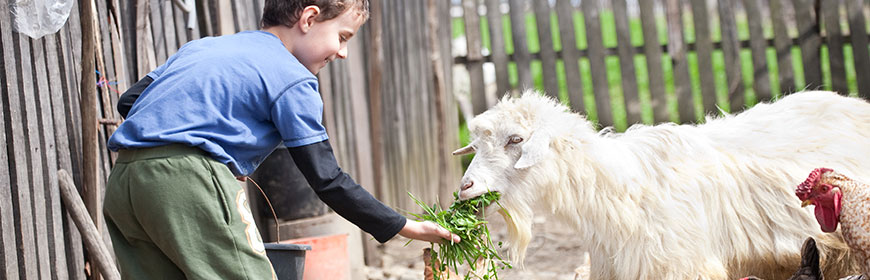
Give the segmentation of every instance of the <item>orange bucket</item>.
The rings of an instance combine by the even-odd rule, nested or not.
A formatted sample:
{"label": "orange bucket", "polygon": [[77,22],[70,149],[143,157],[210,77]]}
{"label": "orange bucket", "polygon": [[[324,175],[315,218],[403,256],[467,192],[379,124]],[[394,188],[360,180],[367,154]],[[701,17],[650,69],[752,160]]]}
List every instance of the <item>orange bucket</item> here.
{"label": "orange bucket", "polygon": [[281,243],[287,243],[307,245],[311,245],[311,249],[305,253],[303,280],[309,280],[334,279],[339,280],[346,279],[350,279],[350,265],[348,253],[347,242],[348,234],[337,234],[335,235],[301,238],[281,241]]}

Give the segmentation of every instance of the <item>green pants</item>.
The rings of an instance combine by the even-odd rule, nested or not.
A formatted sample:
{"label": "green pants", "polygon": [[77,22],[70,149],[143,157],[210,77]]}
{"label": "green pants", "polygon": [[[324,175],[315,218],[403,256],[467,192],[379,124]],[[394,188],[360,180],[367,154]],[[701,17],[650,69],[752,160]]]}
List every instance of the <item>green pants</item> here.
{"label": "green pants", "polygon": [[105,196],[104,211],[109,232],[111,236],[123,279],[274,279],[274,272],[264,250],[262,240],[254,223],[245,192],[225,165],[212,159],[200,149],[179,145],[169,145],[160,147],[136,150],[122,150],[110,175]]}

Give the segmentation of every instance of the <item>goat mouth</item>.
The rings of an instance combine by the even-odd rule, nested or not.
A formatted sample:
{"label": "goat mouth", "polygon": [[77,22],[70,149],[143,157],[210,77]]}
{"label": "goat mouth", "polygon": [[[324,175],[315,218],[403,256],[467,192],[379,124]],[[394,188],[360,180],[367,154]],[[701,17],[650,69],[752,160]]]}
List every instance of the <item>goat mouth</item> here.
{"label": "goat mouth", "polygon": [[483,189],[474,188],[470,188],[468,189],[462,190],[460,191],[458,196],[458,200],[466,200],[476,198],[488,192],[487,190]]}

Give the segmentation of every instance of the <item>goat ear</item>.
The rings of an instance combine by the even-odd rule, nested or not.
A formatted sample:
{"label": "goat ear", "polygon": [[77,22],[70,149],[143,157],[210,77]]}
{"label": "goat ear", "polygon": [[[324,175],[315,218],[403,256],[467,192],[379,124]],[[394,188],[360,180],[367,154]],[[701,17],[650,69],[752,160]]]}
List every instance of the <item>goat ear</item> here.
{"label": "goat ear", "polygon": [[550,135],[544,130],[540,130],[533,132],[529,139],[522,145],[522,154],[518,161],[515,163],[514,168],[521,169],[527,168],[539,162],[551,153],[549,146],[550,142]]}

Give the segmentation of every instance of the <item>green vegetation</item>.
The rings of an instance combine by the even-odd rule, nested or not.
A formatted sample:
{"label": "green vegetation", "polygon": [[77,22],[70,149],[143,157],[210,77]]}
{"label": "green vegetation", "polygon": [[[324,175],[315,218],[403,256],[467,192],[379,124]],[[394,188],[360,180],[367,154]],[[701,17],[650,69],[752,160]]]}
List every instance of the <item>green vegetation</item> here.
{"label": "green vegetation", "polygon": [[[455,202],[447,210],[443,210],[437,203],[430,207],[409,193],[412,199],[424,210],[424,214],[411,214],[420,220],[431,221],[458,235],[462,240],[458,243],[449,243],[439,244],[437,250],[433,248],[432,253],[432,265],[433,271],[446,271],[451,268],[459,275],[459,266],[464,263],[469,265],[470,269],[465,276],[466,280],[472,276],[483,279],[498,279],[497,270],[500,264],[503,268],[511,268],[511,265],[499,256],[495,245],[492,240],[487,226],[487,222],[479,218],[478,213],[483,211],[489,205],[497,202],[501,195],[496,192],[489,192],[478,197],[463,201],[458,201],[458,195],[454,193]],[[478,268],[476,262],[480,259],[484,260],[487,268],[482,275],[473,275]],[[435,278],[439,279],[439,273],[435,273]],[[497,245],[501,247],[501,241]],[[481,213],[482,217],[486,213]]]}

